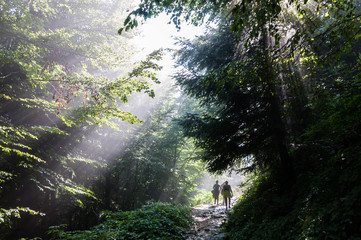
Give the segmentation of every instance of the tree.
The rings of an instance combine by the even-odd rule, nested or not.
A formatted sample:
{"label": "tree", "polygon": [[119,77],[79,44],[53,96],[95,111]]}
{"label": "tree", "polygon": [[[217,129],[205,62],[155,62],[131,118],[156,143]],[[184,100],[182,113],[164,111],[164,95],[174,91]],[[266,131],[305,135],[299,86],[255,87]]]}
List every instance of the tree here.
{"label": "tree", "polygon": [[[0,1],[1,30],[0,45],[0,89],[1,106],[0,133],[1,202],[0,219],[2,236],[9,238],[18,238],[24,236],[40,236],[50,224],[68,223],[72,227],[82,227],[91,225],[97,217],[94,208],[99,208],[99,201],[90,187],[98,168],[105,167],[104,159],[94,153],[101,148],[97,142],[92,142],[93,152],[86,152],[81,143],[91,142],[87,137],[95,128],[92,124],[108,124],[116,129],[115,118],[134,123],[142,121],[129,112],[120,109],[130,95],[136,92],[145,92],[151,97],[155,95],[151,87],[152,82],[158,82],[154,73],[161,68],[153,61],[160,58],[161,52],[155,52],[143,61],[136,63],[131,60],[131,47],[127,39],[132,36],[118,37],[115,28],[112,33],[112,27],[125,13],[127,5],[123,2],[95,1]],[[79,212],[84,213],[94,213],[88,220],[79,223],[76,218]],[[34,225],[24,224],[32,220]],[[129,65],[135,66],[131,70]]]}
{"label": "tree", "polygon": [[[217,59],[211,52],[221,52],[222,45],[208,37],[203,37],[201,41],[186,44],[181,55],[181,64],[191,71],[178,75],[178,82],[190,93],[200,99],[208,110],[197,115],[191,115],[183,122],[188,135],[195,136],[198,142],[205,150],[204,159],[209,161],[211,169],[218,171],[234,165],[249,151],[250,157],[242,161],[246,165],[249,158],[256,168],[257,177],[231,213],[226,228],[230,239],[296,239],[305,238],[322,239],[326,238],[343,239],[359,238],[360,205],[358,200],[361,196],[359,171],[360,167],[360,70],[359,65],[360,1],[256,1],[236,1],[220,10],[219,6],[225,2],[217,1],[143,1],[138,10],[134,11],[130,17],[158,15],[158,11],[165,10],[178,20],[182,14],[198,10],[207,3],[206,9],[213,9],[211,14],[226,13],[220,16],[220,24],[227,25],[236,38],[234,54],[222,60]],[[287,174],[289,164],[295,176]],[[133,25],[130,19],[125,26]],[[217,66],[215,60],[222,64]]]}
{"label": "tree", "polygon": [[185,107],[189,101],[183,96],[176,99],[170,98],[164,99],[157,109],[152,115],[144,124],[143,129],[136,133],[131,143],[127,146],[125,150],[119,154],[118,158],[110,167],[106,175],[104,192],[107,203],[107,208],[114,209],[123,209],[130,210],[138,208],[150,200],[167,202],[188,203],[189,198],[196,189],[197,184],[196,179],[200,177],[202,173],[202,164],[197,160],[200,154],[200,150],[195,147],[192,140],[183,136],[182,131],[178,123],[171,120],[179,117],[183,112]]}
{"label": "tree", "polygon": [[[188,51],[181,51],[180,62],[186,63],[187,70],[177,75],[177,81],[186,91],[201,99],[202,103],[207,106],[206,112],[188,116],[183,123],[187,133],[197,139],[199,145],[206,149],[206,155],[202,157],[209,163],[209,169],[215,171],[225,170],[244,158],[248,156],[255,156],[254,165],[261,167],[265,165],[272,165],[273,160],[279,158],[273,154],[278,154],[281,159],[289,156],[281,156],[283,149],[276,143],[282,139],[282,125],[278,126],[282,121],[275,96],[276,90],[270,77],[273,73],[269,71],[267,60],[261,46],[255,47],[249,53],[238,58],[231,58],[236,54],[236,47],[232,51],[228,51],[230,55],[223,58],[229,60],[222,63],[217,62],[213,57],[206,52],[220,52],[225,53],[223,45],[219,46],[214,43],[221,42],[229,49],[234,46],[235,40],[226,43],[224,34],[233,35],[229,31],[206,40],[202,39],[191,46],[184,47],[191,49],[192,54]],[[212,49],[203,53],[202,49]],[[198,61],[202,57],[207,60]],[[211,62],[207,66],[204,62]],[[214,46],[220,47],[213,51],[216,47],[209,47]],[[206,67],[200,67],[203,63]]]}
{"label": "tree", "polygon": [[[300,56],[303,56],[303,63],[315,55],[316,44],[328,37],[330,42],[339,42],[326,55],[344,51],[342,38],[353,31],[358,32],[355,20],[358,16],[356,8],[358,2],[340,1],[333,2],[283,1],[243,1],[228,5],[226,1],[211,2],[203,1],[194,2],[182,1],[142,1],[138,9],[132,12],[124,23],[126,30],[132,27],[138,16],[146,18],[158,15],[162,10],[168,12],[178,27],[183,13],[185,20],[189,20],[194,12],[193,22],[202,21],[208,13],[211,19],[219,19],[220,29],[213,38],[204,38],[198,43],[185,47],[183,59],[179,62],[189,69],[189,73],[178,75],[178,81],[188,92],[202,99],[203,103],[210,105],[209,112],[198,116],[190,116],[184,123],[190,136],[196,136],[199,144],[208,151],[209,155],[203,157],[210,162],[209,168],[214,171],[222,171],[247,155],[252,157],[255,166],[262,168],[267,167],[289,178],[293,175],[293,161],[290,155],[293,142],[307,124],[309,118],[305,83],[302,78]],[[215,55],[223,50],[227,40],[221,44],[216,40],[228,27],[230,31],[228,39],[235,39],[226,49],[232,49],[221,61]],[[327,33],[342,29],[339,35]],[[226,126],[223,131],[213,131],[221,126]],[[352,34],[345,42],[354,39],[356,35]],[[296,117],[301,118],[300,124],[295,124]]]}

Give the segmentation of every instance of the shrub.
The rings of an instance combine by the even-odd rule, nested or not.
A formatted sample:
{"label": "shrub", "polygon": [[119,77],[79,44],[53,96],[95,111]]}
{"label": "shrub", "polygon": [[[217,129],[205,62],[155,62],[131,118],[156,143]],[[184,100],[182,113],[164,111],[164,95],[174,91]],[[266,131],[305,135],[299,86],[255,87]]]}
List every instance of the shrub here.
{"label": "shrub", "polygon": [[195,206],[206,203],[209,203],[213,201],[212,193],[209,191],[202,189],[199,193],[192,198],[190,202],[191,206]]}
{"label": "shrub", "polygon": [[184,239],[183,235],[190,225],[192,221],[189,208],[174,204],[157,202],[158,203],[150,203],[137,210],[131,211],[122,211],[108,214],[105,221],[89,230],[66,232],[53,227],[53,228],[48,232],[54,236],[50,239],[66,239],[73,240],[82,239],[95,240],[112,239],[116,240],[127,239]]}
{"label": "shrub", "polygon": [[361,239],[361,188],[360,184],[361,180],[361,164],[358,159],[359,153],[353,157],[349,155],[350,160],[342,160],[342,164],[334,159],[330,159],[327,166],[316,171],[310,171],[299,179],[292,189],[285,193],[280,194],[270,178],[262,177],[256,180],[239,201],[230,213],[228,221],[224,226],[230,239],[245,240],[262,240],[266,239],[289,240],[302,240],[306,239],[310,240],[333,239],[341,240],[346,239]]}

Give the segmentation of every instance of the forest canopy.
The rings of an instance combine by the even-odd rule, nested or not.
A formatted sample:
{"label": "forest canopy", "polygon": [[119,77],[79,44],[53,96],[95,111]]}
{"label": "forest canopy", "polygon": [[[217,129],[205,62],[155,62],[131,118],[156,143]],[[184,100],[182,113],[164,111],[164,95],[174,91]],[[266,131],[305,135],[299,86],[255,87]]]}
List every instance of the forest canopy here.
{"label": "forest canopy", "polygon": [[219,25],[193,41],[181,40],[181,50],[176,53],[178,64],[184,68],[174,76],[178,85],[189,95],[199,100],[203,108],[201,112],[186,114],[180,121],[186,136],[195,138],[195,144],[203,150],[202,159],[210,171],[221,172],[231,168],[253,172],[256,176],[251,186],[239,202],[225,227],[231,239],[357,239],[361,237],[359,226],[360,220],[358,199],[361,195],[360,180],[356,172],[360,170],[360,142],[361,138],[360,105],[360,38],[361,2],[356,0],[304,1],[282,1],[278,0],[262,1],[178,1],[168,0],[160,1],[144,0],[127,18],[119,32],[127,31],[140,20],[157,16],[165,11],[176,26],[182,28],[183,21],[197,24],[214,21]]}
{"label": "forest canopy", "polygon": [[[177,136],[180,130],[169,119],[180,111],[174,104],[182,99],[171,97],[149,101],[155,97],[154,87],[160,83],[157,74],[162,68],[158,63],[164,52],[156,49],[140,61],[132,41],[137,32],[121,36],[117,35],[117,24],[125,19],[127,12],[132,6],[131,2],[119,1],[88,0],[78,1],[57,0],[45,1],[0,1],[1,32],[0,43],[0,82],[1,86],[0,127],[0,239],[17,239],[23,237],[45,237],[49,226],[65,224],[67,230],[83,229],[99,223],[103,211],[133,210],[152,200],[184,202],[195,189],[195,179],[201,175],[200,164],[193,161],[197,152],[191,141]],[[146,111],[158,108],[159,113],[151,117]],[[132,99],[132,109],[126,104]],[[151,152],[147,151],[148,147],[156,149]],[[147,102],[146,107],[139,107]]]}
{"label": "forest canopy", "polygon": [[[360,61],[361,1],[357,0],[266,0],[220,1],[197,0],[143,0],[135,7],[131,2],[99,0],[27,0],[0,1],[0,100],[0,235],[5,239],[34,238],[52,239],[101,238],[159,238],[180,239],[191,222],[188,208],[176,204],[190,205],[198,189],[198,181],[206,170],[216,174],[232,171],[251,174],[247,187],[229,214],[224,229],[230,239],[360,239],[360,210],[361,98]],[[207,25],[205,33],[193,39],[180,38],[174,56],[178,70],[172,77],[176,83],[166,94],[151,101],[157,94],[155,85],[161,82],[157,74],[162,68],[158,62],[165,52],[160,48],[141,60],[133,58],[138,52],[131,43],[141,22],[168,13],[170,23],[180,30],[184,24]],[[150,105],[149,113],[136,106]],[[163,230],[159,235],[149,224]]]}
{"label": "forest canopy", "polygon": [[[217,20],[218,28],[212,29],[205,35],[192,42],[182,41],[183,47],[177,54],[179,65],[185,68],[174,77],[186,93],[199,99],[203,105],[208,107],[205,112],[188,115],[182,123],[186,130],[186,135],[197,138],[197,144],[206,150],[203,157],[212,171],[222,171],[251,156],[252,161],[246,164],[249,169],[274,168],[286,175],[294,170],[292,153],[295,149],[297,139],[316,121],[314,114],[320,110],[318,102],[326,99],[316,99],[322,90],[334,96],[342,96],[360,86],[357,78],[358,55],[353,55],[353,48],[357,48],[360,16],[360,3],[355,1],[242,1],[238,2],[218,1],[142,1],[138,8],[129,14],[124,23],[126,31],[133,27],[139,16],[146,19],[166,11],[176,26],[181,27],[181,20],[189,21],[195,24],[205,21]],[[323,79],[327,73],[328,80]]]}

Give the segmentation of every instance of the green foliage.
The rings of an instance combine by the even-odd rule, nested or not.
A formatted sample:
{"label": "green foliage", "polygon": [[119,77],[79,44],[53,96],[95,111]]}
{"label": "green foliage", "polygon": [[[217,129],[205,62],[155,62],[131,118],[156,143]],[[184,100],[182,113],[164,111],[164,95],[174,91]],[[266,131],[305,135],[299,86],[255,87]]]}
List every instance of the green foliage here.
{"label": "green foliage", "polygon": [[184,239],[183,235],[190,225],[192,221],[189,208],[167,203],[155,202],[157,203],[150,203],[137,210],[131,211],[108,213],[105,221],[89,230],[69,232],[65,232],[54,227],[50,228],[49,232],[52,236],[52,239],[74,239],[125,239]]}
{"label": "green foliage", "polygon": [[[314,171],[306,172],[303,177],[299,178],[296,184],[290,192],[280,195],[275,186],[273,180],[265,178],[258,179],[242,197],[230,214],[228,222],[224,226],[231,239],[235,239],[239,240],[246,239],[283,239],[287,240],[314,239],[356,239],[360,238],[360,221],[361,217],[360,212],[361,206],[358,199],[361,195],[359,171],[361,166],[355,154],[352,160],[350,155],[346,164],[339,159],[329,159],[327,168],[320,171]],[[360,154],[360,148],[357,153]]]}
{"label": "green foliage", "polygon": [[[164,100],[144,124],[144,128],[135,135],[131,142],[109,169],[107,177],[109,191],[106,193],[108,198],[108,208],[123,209],[131,210],[139,207],[149,200],[172,202],[187,204],[191,195],[197,190],[197,181],[201,176],[203,172],[203,164],[198,160],[201,152],[194,144],[192,139],[183,136],[181,128],[176,121],[171,120],[178,117],[185,111],[184,106],[191,107],[181,103],[187,103],[191,104],[192,101],[181,95],[179,98],[168,98]],[[114,203],[110,206],[110,199]]]}
{"label": "green foliage", "polygon": [[14,209],[6,209],[0,208],[0,224],[11,225],[11,218],[15,217],[16,218],[20,218],[20,213],[28,213],[32,215],[39,215],[43,216],[46,214],[32,210],[29,208],[24,208],[18,207]]}
{"label": "green foliage", "polygon": [[[279,216],[279,219],[282,219],[283,213],[286,209],[281,208],[287,208],[287,204],[283,206],[280,204],[289,202],[293,199],[288,199],[286,201],[277,195],[273,181],[269,179],[269,176],[260,176],[252,181],[254,181],[252,185],[240,198],[230,214],[225,228],[229,234],[231,239],[292,239],[294,238],[289,238],[288,231],[285,231],[284,227],[290,228],[290,226],[294,226],[294,224],[290,225],[284,225],[292,223],[285,221],[285,223],[280,221],[281,224],[271,220],[276,217],[274,215]],[[290,229],[290,232],[295,231]],[[282,238],[283,235],[286,238]],[[239,225],[241,223],[244,225]]]}
{"label": "green foliage", "polygon": [[[137,123],[143,122],[131,112],[120,109],[132,94],[142,92],[151,97],[156,96],[151,85],[158,82],[156,72],[161,69],[156,62],[161,59],[162,51],[156,51],[139,63],[134,63],[130,37],[116,36],[116,29],[111,29],[126,14],[123,10],[131,4],[119,1],[91,0],[76,1],[60,0],[43,1],[39,0],[25,1],[0,1],[1,36],[0,41],[0,139],[0,201],[2,222],[12,222],[0,225],[0,234],[3,238],[14,239],[22,237],[41,236],[48,225],[66,223],[72,228],[88,226],[95,223],[101,202],[91,185],[106,165],[103,142],[93,140],[88,136],[101,137],[100,129],[96,133],[94,125],[108,125],[117,129],[122,121]],[[46,215],[32,214],[38,212]],[[35,223],[30,227],[28,222]]]}
{"label": "green foliage", "polygon": [[[262,38],[253,44],[252,51],[248,51],[243,54],[238,54],[237,45],[241,41],[231,32],[225,26],[211,34],[203,37],[200,41],[186,42],[179,54],[178,63],[185,68],[176,75],[177,82],[187,93],[199,99],[204,107],[204,111],[185,115],[181,123],[187,136],[195,138],[197,146],[205,149],[202,159],[206,162],[209,170],[215,172],[220,172],[239,163],[247,165],[249,170],[264,168],[278,168],[282,167],[290,169],[289,164],[290,160],[287,151],[283,111],[279,97],[281,91],[278,82],[276,69],[270,67],[270,59]],[[245,163],[247,156],[256,156],[251,164]],[[212,55],[215,50],[219,55]]]}
{"label": "green foliage", "polygon": [[[202,163],[195,161],[201,159],[207,162],[210,170],[217,172],[237,165],[260,175],[232,212],[226,228],[233,239],[360,239],[360,176],[360,78],[360,1],[338,0],[314,1],[239,1],[231,4],[227,1],[142,0],[138,8],[122,19],[115,17],[117,9],[125,9],[121,1],[92,0],[0,1],[1,34],[0,41],[0,116],[0,204],[1,237],[12,239],[36,235],[49,225],[68,223],[68,230],[87,228],[96,223],[99,209],[135,209],[150,199],[186,203],[196,188],[196,179],[201,175]],[[220,27],[195,41],[181,41],[184,47],[179,52],[179,64],[186,69],[176,76],[180,87],[201,102],[201,108],[182,98],[161,105],[159,109],[132,138],[131,144],[127,145],[119,133],[103,133],[91,124],[107,125],[116,128],[114,118],[138,124],[140,119],[121,107],[132,93],[143,92],[154,98],[151,82],[159,83],[155,73],[161,68],[154,62],[160,59],[162,50],[156,51],[137,65],[130,61],[130,48],[124,35],[119,40],[107,30],[120,21],[125,21],[120,33],[138,26],[140,16],[146,19],[165,11],[178,28],[183,18],[197,25],[207,19],[217,19]],[[105,238],[178,238],[187,221],[175,211],[163,212],[169,206],[156,203],[136,211],[115,213],[101,224],[88,231],[67,232],[53,228],[54,238],[64,239]],[[194,204],[209,198],[210,193],[202,193],[193,199]],[[120,153],[109,152],[113,143]],[[111,159],[107,169],[103,170],[105,159]],[[171,120],[185,115],[182,121]],[[190,106],[182,109],[183,101]],[[34,226],[25,223],[35,222]]]}
{"label": "green foliage", "polygon": [[[123,4],[100,1],[50,1],[45,4],[32,1],[27,4],[23,4],[19,1],[1,2],[1,15],[3,24],[0,53],[1,63],[1,79],[3,87],[1,94],[1,98],[17,103],[27,108],[36,108],[46,110],[47,114],[59,114],[66,124],[78,124],[82,122],[102,123],[103,124],[111,122],[99,120],[100,115],[104,119],[121,117],[123,121],[136,122],[141,121],[130,113],[119,112],[118,99],[120,103],[126,102],[128,96],[135,92],[143,91],[154,98],[154,93],[151,87],[151,82],[158,82],[154,72],[161,69],[153,60],[159,60],[161,55],[159,50],[152,54],[131,71],[122,67],[129,63],[131,53],[123,51],[129,47],[126,38],[122,38],[120,45],[117,38],[108,31],[96,31],[100,29],[111,28],[111,22],[108,18]],[[77,114],[78,118],[72,118],[73,109]],[[97,16],[104,19],[100,20],[92,16]],[[131,72],[127,74],[119,74],[127,71]],[[23,84],[16,85],[15,80]],[[76,22],[78,26],[72,26]],[[116,21],[117,17],[111,20]],[[53,96],[52,101],[49,96]]]}
{"label": "green foliage", "polygon": [[[155,72],[161,70],[161,68],[155,61],[161,60],[164,51],[161,49],[153,52],[147,56],[145,60],[141,61],[134,69],[125,76],[121,76],[115,79],[111,79],[104,77],[87,77],[83,83],[86,84],[85,89],[85,94],[86,96],[83,104],[67,111],[68,113],[63,115],[62,119],[66,124],[70,126],[74,124],[79,125],[83,123],[102,125],[107,125],[119,130],[114,122],[114,119],[121,119],[122,121],[126,121],[132,124],[137,123],[142,123],[144,122],[130,112],[120,110],[123,103],[128,103],[128,97],[135,93],[142,92],[146,93],[150,97],[155,97],[154,91],[151,87],[149,80],[156,83],[160,83]],[[80,95],[73,94],[73,96],[66,95],[68,96],[59,96],[58,98],[66,100],[66,104],[76,99]],[[74,83],[72,80],[67,84],[74,85],[79,85],[79,77],[77,75]]]}
{"label": "green foliage", "polygon": [[[357,239],[361,237],[360,232],[361,206],[359,200],[361,196],[360,177],[358,173],[361,169],[359,158],[361,152],[360,143],[360,103],[361,89],[359,83],[359,75],[350,75],[344,74],[339,82],[335,84],[331,91],[327,89],[328,97],[323,96],[314,100],[314,108],[318,109],[317,120],[298,140],[298,147],[294,149],[293,154],[297,163],[296,168],[299,173],[297,180],[287,192],[280,191],[271,175],[261,175],[248,190],[234,209],[225,228],[232,239]],[[318,69],[322,72],[329,69]],[[345,88],[346,81],[349,88]]]}
{"label": "green foliage", "polygon": [[[132,18],[140,15],[146,19],[159,14],[164,11],[171,15],[170,17],[178,27],[182,14],[187,21],[194,10],[198,14],[193,15],[201,21],[205,18],[205,14],[211,15],[211,20],[215,15],[220,19],[218,30],[211,32],[194,42],[183,41],[183,49],[179,51],[179,64],[185,68],[176,76],[178,83],[187,93],[199,99],[207,108],[205,112],[187,115],[182,124],[187,135],[197,139],[197,145],[206,150],[202,159],[206,161],[211,171],[221,171],[240,162],[244,163],[245,158],[251,156],[253,164],[246,163],[249,170],[259,169],[275,171],[289,179],[293,172],[293,160],[290,155],[293,147],[293,142],[311,122],[308,102],[312,96],[305,86],[310,77],[311,92],[316,89],[322,89],[322,84],[334,85],[331,83],[322,83],[315,87],[320,82],[314,74],[314,70],[336,57],[341,57],[354,43],[357,38],[354,33],[359,31],[359,10],[357,1],[295,1],[285,2],[277,0],[265,2],[259,1],[242,1],[228,6],[225,1],[210,2],[204,1],[189,2],[185,1],[159,1],[145,0],[127,18],[124,24],[128,29],[133,27]],[[332,82],[332,78],[321,74]]]}
{"label": "green foliage", "polygon": [[210,203],[213,201],[213,197],[211,192],[203,189],[200,191],[198,191],[196,195],[191,198],[190,204],[191,206],[195,206],[203,204]]}
{"label": "green foliage", "polygon": [[204,111],[187,115],[181,123],[187,136],[194,137],[197,145],[205,150],[202,155],[211,171],[221,171],[242,164],[245,168],[259,174],[254,183],[235,207],[225,228],[231,239],[360,239],[360,166],[361,141],[360,108],[360,1],[339,0],[333,1],[260,1],[240,1],[224,6],[225,1],[168,1],[145,0],[128,17],[124,24],[127,30],[135,26],[133,22],[136,16],[147,18],[154,16],[165,10],[178,28],[182,14],[187,21],[194,10],[198,12],[192,16],[202,22],[207,14],[219,17],[219,29],[193,42],[183,41],[178,63],[185,68],[176,76],[179,85],[189,94],[200,100],[204,107]]}
{"label": "green foliage", "polygon": [[192,24],[197,25],[202,24],[207,17],[209,18],[208,21],[217,17],[217,13],[222,11],[228,6],[228,1],[224,0],[218,1],[217,2],[213,1],[210,2],[206,0],[190,1],[184,0],[186,1],[164,0],[159,1],[147,0],[142,0],[137,9],[131,12],[127,17],[123,23],[124,27],[119,29],[118,33],[121,34],[125,31],[132,29],[138,26],[139,19],[137,18],[140,17],[145,20],[157,16],[163,12],[165,12],[170,15],[170,23],[175,24],[177,28],[180,28],[181,23],[183,20],[190,21]]}
{"label": "green foliage", "polygon": [[6,117],[1,117],[0,122],[1,126],[0,127],[0,143],[1,143],[0,147],[2,152],[9,154],[13,153],[19,156],[19,157],[23,157],[30,161],[45,162],[45,161],[36,156],[29,151],[33,150],[28,146],[24,144],[26,140],[33,139],[38,140],[38,136],[33,131],[21,126],[17,127],[7,121]]}

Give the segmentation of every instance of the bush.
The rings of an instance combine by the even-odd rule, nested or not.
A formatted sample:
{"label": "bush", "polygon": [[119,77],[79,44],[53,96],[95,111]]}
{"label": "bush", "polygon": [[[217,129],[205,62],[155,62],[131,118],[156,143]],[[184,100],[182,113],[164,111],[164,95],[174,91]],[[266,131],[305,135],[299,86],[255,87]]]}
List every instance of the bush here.
{"label": "bush", "polygon": [[192,198],[190,202],[191,206],[196,206],[201,204],[210,203],[213,201],[212,193],[209,191],[202,189],[199,193]]}
{"label": "bush", "polygon": [[266,239],[289,240],[303,240],[334,239],[338,240],[351,239],[361,239],[361,184],[361,163],[358,158],[360,151],[356,153],[347,155],[346,160],[334,160],[340,156],[336,156],[328,161],[328,165],[316,171],[309,171],[299,178],[294,187],[285,193],[280,193],[275,186],[274,182],[268,177],[259,177],[239,201],[230,213],[228,221],[224,226],[230,238],[240,240],[262,240]]}
{"label": "bush", "polygon": [[89,230],[66,232],[53,227],[49,232],[53,237],[50,239],[67,239],[71,240],[82,239],[95,240],[112,239],[116,240],[127,239],[184,239],[183,235],[192,222],[192,219],[189,208],[168,203],[162,203],[158,202],[148,204],[137,210],[131,211],[117,212],[108,214],[105,221]]}

